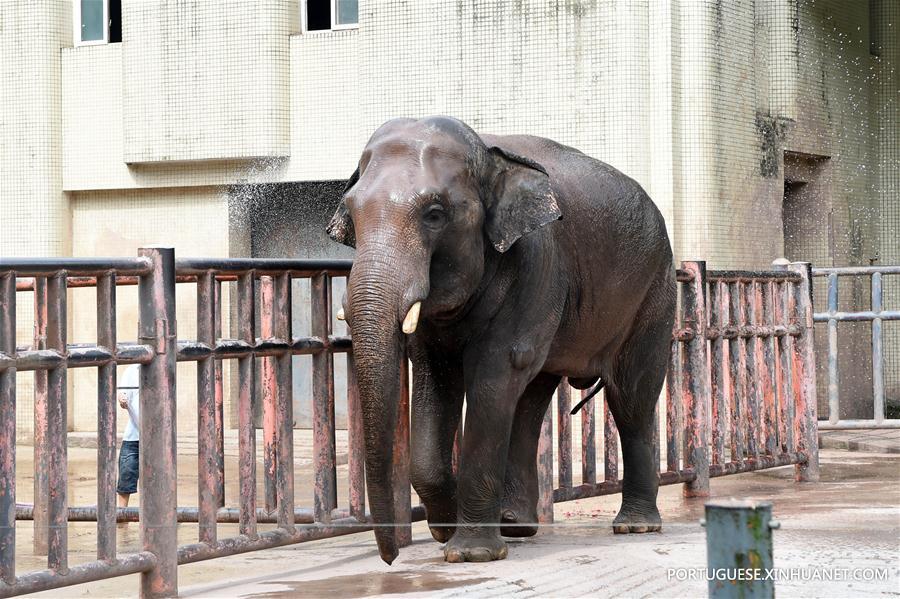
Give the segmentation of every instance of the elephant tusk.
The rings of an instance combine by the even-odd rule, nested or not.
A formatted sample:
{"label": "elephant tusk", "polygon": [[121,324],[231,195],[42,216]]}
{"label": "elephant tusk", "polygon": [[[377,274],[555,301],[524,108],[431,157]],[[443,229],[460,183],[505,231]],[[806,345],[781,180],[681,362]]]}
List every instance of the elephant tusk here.
{"label": "elephant tusk", "polygon": [[340,321],[345,321],[345,313],[343,308],[341,308],[336,315],[336,319]]}
{"label": "elephant tusk", "polygon": [[403,322],[402,329],[405,334],[411,334],[415,332],[417,327],[421,305],[421,301],[418,301],[412,305]]}

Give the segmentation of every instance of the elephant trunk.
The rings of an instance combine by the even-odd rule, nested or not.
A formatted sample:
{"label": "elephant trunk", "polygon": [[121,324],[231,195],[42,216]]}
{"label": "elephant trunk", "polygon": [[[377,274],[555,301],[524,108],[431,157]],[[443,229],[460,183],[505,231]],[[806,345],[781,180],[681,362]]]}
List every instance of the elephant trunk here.
{"label": "elephant trunk", "polygon": [[398,412],[401,360],[405,359],[402,347],[405,340],[400,327],[400,319],[404,319],[404,328],[408,327],[409,313],[413,305],[422,299],[427,291],[409,283],[412,277],[402,275],[410,269],[398,266],[398,260],[380,255],[374,256],[360,250],[348,282],[348,306],[353,338],[353,350],[364,426],[366,477],[371,514],[375,525],[375,535],[380,555],[388,565],[399,555],[394,528],[393,448]]}

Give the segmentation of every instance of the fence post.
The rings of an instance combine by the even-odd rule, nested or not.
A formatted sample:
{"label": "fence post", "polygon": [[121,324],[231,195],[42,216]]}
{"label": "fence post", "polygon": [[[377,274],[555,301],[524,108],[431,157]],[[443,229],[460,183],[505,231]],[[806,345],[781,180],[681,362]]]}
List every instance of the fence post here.
{"label": "fence post", "polygon": [[686,465],[694,470],[696,478],[684,485],[683,494],[689,497],[709,495],[709,429],[708,408],[710,400],[709,361],[706,336],[707,322],[706,297],[706,264],[703,260],[682,262],[682,269],[691,274],[692,280],[683,285],[682,306],[682,324],[694,334],[687,343],[686,351],[682,352],[683,360],[682,394],[685,410],[685,449],[684,454]]}
{"label": "fence post", "polygon": [[539,524],[552,524],[554,520],[553,507],[554,503],[553,464],[553,449],[552,418],[553,402],[551,401],[545,413],[540,433],[537,452],[538,494],[537,516]]}
{"label": "fence post", "polygon": [[794,434],[798,451],[803,452],[807,458],[806,464],[798,464],[795,468],[795,478],[799,481],[818,482],[819,476],[818,426],[814,345],[812,291],[811,286],[812,268],[809,262],[795,262],[788,265],[788,269],[800,275],[800,281],[794,286],[794,314],[790,317],[801,327],[801,334],[796,339],[794,345],[793,367],[800,385],[795,389]]}
{"label": "fence post", "polygon": [[16,541],[15,537],[16,449],[16,369],[15,365],[16,345],[16,274],[8,271],[0,276],[0,358],[5,362],[0,369],[0,441],[2,448],[0,455],[0,582],[11,585],[15,583],[15,555]]}
{"label": "fence post", "polygon": [[143,549],[157,556],[154,568],[141,574],[141,598],[177,597],[176,477],[176,371],[175,261],[173,248],[141,248],[138,255],[150,259],[151,272],[141,277],[139,285],[140,318],[139,329],[140,342],[151,346],[154,351],[152,360],[141,368],[140,401],[141,440],[140,463],[141,498],[140,513],[141,536]]}

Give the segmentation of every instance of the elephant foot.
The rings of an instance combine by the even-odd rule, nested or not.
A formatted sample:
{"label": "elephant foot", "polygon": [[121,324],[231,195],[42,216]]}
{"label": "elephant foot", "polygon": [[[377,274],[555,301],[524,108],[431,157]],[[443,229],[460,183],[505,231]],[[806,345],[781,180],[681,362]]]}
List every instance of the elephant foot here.
{"label": "elephant foot", "polygon": [[484,536],[477,536],[461,535],[458,531],[444,547],[445,560],[452,563],[473,562],[485,562],[505,559],[508,554],[508,548],[504,541],[490,531],[485,531]]}
{"label": "elephant foot", "polygon": [[429,529],[434,540],[440,543],[446,543],[452,538],[454,531],[454,527],[442,526],[429,526]]}
{"label": "elephant foot", "polygon": [[655,504],[648,506],[643,506],[632,503],[625,503],[622,507],[613,522],[613,532],[617,534],[661,532],[661,517]]}
{"label": "elephant foot", "polygon": [[528,511],[510,508],[504,508],[501,513],[501,522],[500,535],[508,537],[528,537],[533,536],[538,532],[537,515],[534,510]]}

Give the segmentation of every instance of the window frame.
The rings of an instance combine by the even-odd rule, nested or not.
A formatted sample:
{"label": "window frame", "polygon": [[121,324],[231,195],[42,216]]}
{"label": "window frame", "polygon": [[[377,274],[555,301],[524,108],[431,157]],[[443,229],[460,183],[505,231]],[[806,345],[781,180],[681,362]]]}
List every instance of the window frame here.
{"label": "window frame", "polygon": [[[357,16],[357,23],[339,24],[336,22],[337,16],[337,0],[329,0],[330,4],[330,29],[312,30],[308,30],[308,14],[307,10],[308,0],[300,0],[301,8],[301,29],[302,33],[318,34],[330,31],[338,31],[355,29],[359,29],[359,16]],[[103,0],[106,4],[108,0]]]}
{"label": "window frame", "polygon": [[103,40],[82,40],[82,21],[81,0],[72,0],[73,12],[73,42],[74,46],[92,46],[109,44],[110,29],[109,24],[110,17],[109,12],[109,0],[102,0],[103,4]]}

